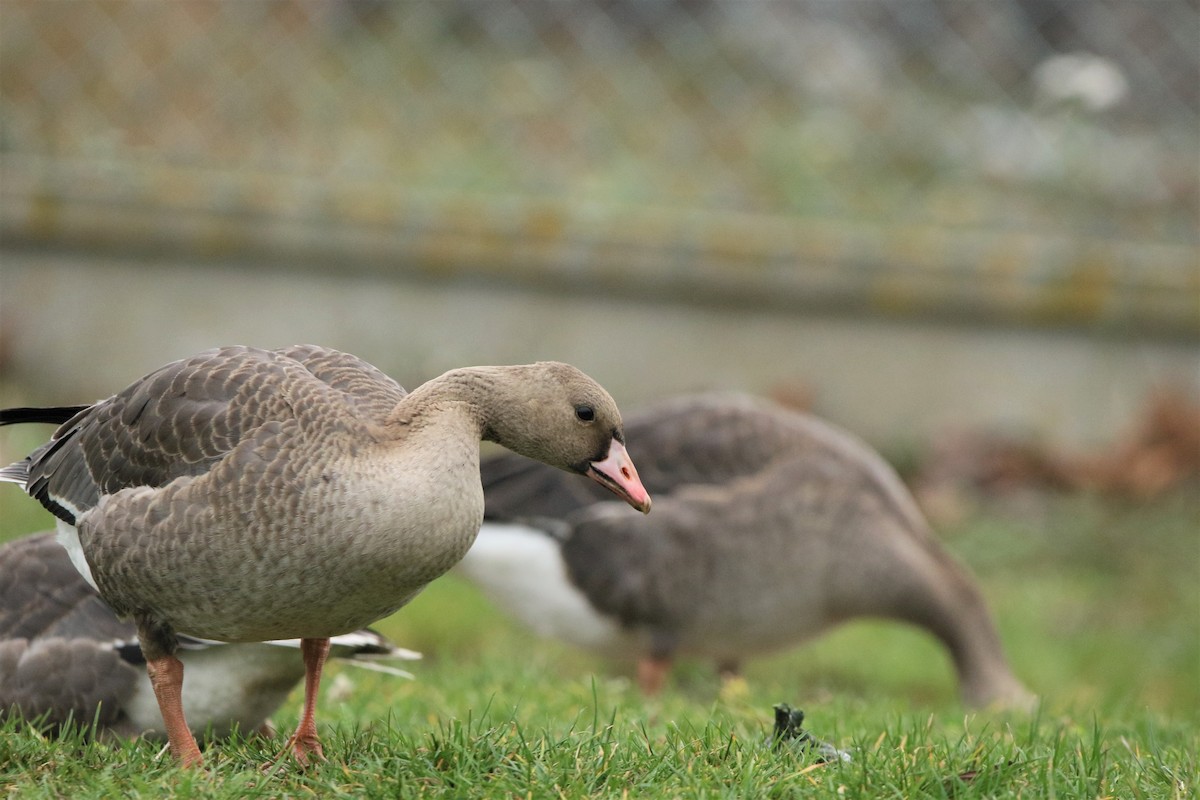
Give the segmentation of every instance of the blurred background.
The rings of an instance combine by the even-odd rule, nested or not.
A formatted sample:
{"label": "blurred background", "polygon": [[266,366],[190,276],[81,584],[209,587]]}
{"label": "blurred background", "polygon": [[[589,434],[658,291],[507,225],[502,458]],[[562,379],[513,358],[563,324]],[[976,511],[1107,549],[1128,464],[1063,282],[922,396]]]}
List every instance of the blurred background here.
{"label": "blurred background", "polygon": [[6,0],[0,6],[0,258],[0,370],[43,402],[97,399],[164,362],[217,344],[313,341],[359,353],[410,386],[454,366],[559,357],[594,373],[627,407],[685,389],[740,388],[806,403],[878,442],[922,439],[949,426],[981,425],[1069,445],[1109,443],[1156,389],[1197,390],[1200,334],[1200,54],[1195,2],[948,1],[480,0],[278,2]]}
{"label": "blurred background", "polygon": [[[321,343],[359,354],[411,387],[454,366],[554,358],[576,363],[607,386],[626,410],[681,391],[740,388],[818,412],[867,438],[898,464],[941,529],[984,577],[1026,675],[1045,659],[1045,642],[1075,636],[1058,681],[1087,699],[1098,692],[1080,675],[1123,658],[1128,668],[1108,692],[1136,684],[1163,709],[1200,692],[1200,547],[1196,535],[1200,443],[1200,9],[1194,0],[755,0],[424,0],[228,1],[0,0],[0,399],[5,405],[78,403],[106,396],[158,365],[219,344]],[[1029,488],[1161,503],[1150,513],[1077,500],[1008,522],[955,531],[979,496]],[[16,491],[0,493],[6,535],[45,526],[49,519]],[[0,435],[0,461],[17,460],[45,436],[42,428]],[[405,643],[434,651],[439,641],[416,632]]]}

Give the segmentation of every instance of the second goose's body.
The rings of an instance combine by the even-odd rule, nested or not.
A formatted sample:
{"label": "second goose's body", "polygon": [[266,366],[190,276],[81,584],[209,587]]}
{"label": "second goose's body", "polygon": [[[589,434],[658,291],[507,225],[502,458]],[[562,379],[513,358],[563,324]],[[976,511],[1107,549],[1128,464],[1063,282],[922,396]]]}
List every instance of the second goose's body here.
{"label": "second goose's body", "polygon": [[918,625],[945,643],[958,672],[963,697],[970,705],[1027,705],[1031,697],[1010,670],[986,605],[970,574],[942,548],[899,478],[879,455],[849,433],[816,419],[744,395],[685,396],[645,410],[630,419],[627,428],[648,450],[640,465],[645,486],[656,495],[655,514],[643,519],[583,486],[564,481],[552,471],[501,454],[483,463],[487,513],[482,532],[460,567],[490,598],[538,632],[612,655],[637,658],[643,689],[657,691],[673,658],[698,655],[714,661],[723,672],[734,672],[746,657],[795,645],[842,622],[861,617],[891,618]]}

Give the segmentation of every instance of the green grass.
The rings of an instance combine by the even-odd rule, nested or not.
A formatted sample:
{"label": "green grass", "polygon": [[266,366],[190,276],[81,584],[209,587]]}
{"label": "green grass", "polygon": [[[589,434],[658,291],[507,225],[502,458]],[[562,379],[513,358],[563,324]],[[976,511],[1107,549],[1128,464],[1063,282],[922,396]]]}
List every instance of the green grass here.
{"label": "green grass", "polygon": [[584,797],[996,797],[1190,797],[1196,776],[1194,728],[1143,711],[1116,719],[1078,718],[1062,714],[1034,718],[960,714],[952,710],[900,711],[880,695],[829,699],[810,709],[810,725],[854,755],[851,763],[819,764],[807,753],[769,747],[767,714],[756,703],[769,700],[757,689],[738,702],[706,701],[678,694],[645,704],[622,682],[582,676],[549,676],[542,665],[508,658],[502,663],[441,664],[418,685],[400,690],[374,674],[358,682],[357,694],[366,701],[326,709],[325,740],[331,761],[302,773],[291,769],[266,778],[259,772],[278,745],[240,739],[211,749],[204,774],[179,772],[148,743],[94,744],[75,738],[46,742],[10,723],[0,730],[0,762],[12,793],[21,797],[267,797],[290,796],[433,797],[483,796]]}
{"label": "green grass", "polygon": [[[937,645],[923,635],[897,625],[856,622],[810,645],[749,663],[745,691],[724,693],[705,664],[683,664],[665,695],[647,701],[634,689],[626,669],[534,637],[508,623],[470,586],[453,575],[439,581],[407,608],[378,626],[400,643],[426,652],[411,682],[335,664],[327,677],[319,718],[329,762],[302,773],[290,767],[268,778],[259,773],[281,743],[252,738],[208,746],[204,772],[182,773],[149,742],[95,743],[76,736],[50,741],[15,720],[0,725],[0,795],[23,798],[156,797],[698,797],[778,798],[1045,797],[1193,798],[1200,779],[1200,499],[1180,495],[1153,505],[1131,506],[1084,496],[1043,499],[1019,513],[993,510],[942,534],[948,545],[978,573],[995,612],[1016,671],[1045,699],[1038,713],[966,713],[957,702],[949,663]],[[805,709],[806,729],[853,755],[850,763],[820,764],[810,753],[775,749],[767,742],[777,701]],[[0,539],[49,526],[49,519],[15,488],[0,486]],[[275,718],[282,731],[296,724],[299,691]],[[338,674],[354,682],[348,695],[331,695]]]}

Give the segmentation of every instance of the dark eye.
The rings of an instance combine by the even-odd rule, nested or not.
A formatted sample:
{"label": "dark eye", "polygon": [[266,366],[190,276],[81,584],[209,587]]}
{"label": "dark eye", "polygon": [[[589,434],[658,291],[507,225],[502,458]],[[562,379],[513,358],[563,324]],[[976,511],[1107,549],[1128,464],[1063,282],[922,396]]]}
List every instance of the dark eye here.
{"label": "dark eye", "polygon": [[575,413],[578,419],[585,422],[593,421],[595,416],[593,408],[588,405],[579,405],[575,407]]}

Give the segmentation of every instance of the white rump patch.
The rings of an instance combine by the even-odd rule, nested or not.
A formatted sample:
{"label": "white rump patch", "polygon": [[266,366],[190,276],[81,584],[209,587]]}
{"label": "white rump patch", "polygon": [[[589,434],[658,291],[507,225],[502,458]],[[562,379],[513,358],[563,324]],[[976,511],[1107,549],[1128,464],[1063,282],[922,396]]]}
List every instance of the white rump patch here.
{"label": "white rump patch", "polygon": [[[57,540],[66,550],[74,567],[93,589],[99,590],[85,557],[80,540],[77,528],[61,520],[56,520]],[[74,510],[69,509],[73,515]]]}
{"label": "white rump patch", "polygon": [[614,619],[598,612],[583,594],[569,579],[559,543],[544,532],[526,525],[485,522],[471,549],[460,563],[459,569],[482,590],[490,600],[541,636],[556,638],[587,648],[615,654],[624,653],[632,644],[631,639]]}

